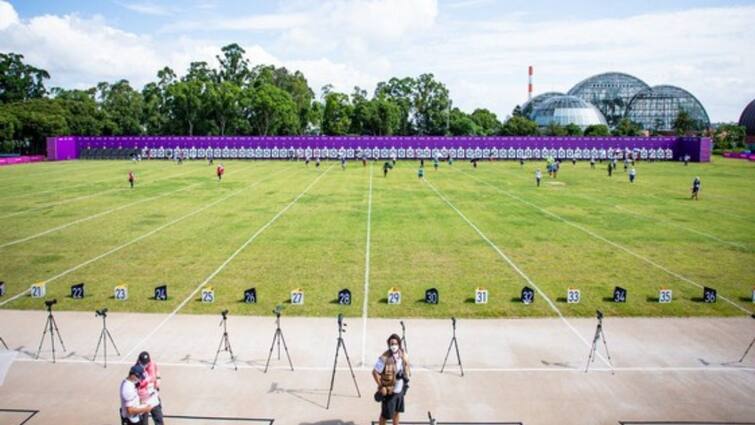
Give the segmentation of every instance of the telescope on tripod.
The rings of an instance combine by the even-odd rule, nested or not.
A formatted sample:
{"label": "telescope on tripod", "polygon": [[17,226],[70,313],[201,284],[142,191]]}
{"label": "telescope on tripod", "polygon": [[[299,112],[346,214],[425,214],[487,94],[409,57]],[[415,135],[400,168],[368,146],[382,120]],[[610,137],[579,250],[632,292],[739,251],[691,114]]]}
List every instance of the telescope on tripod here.
{"label": "telescope on tripod", "polygon": [[272,312],[276,317],[276,328],[273,339],[270,349],[265,368],[264,373],[267,373],[269,367],[270,361],[274,348],[277,344],[277,359],[280,360],[281,353],[280,348],[281,342],[282,342],[292,372],[294,369],[292,363],[282,331],[280,327],[280,318],[283,306],[277,304],[275,308]]}
{"label": "telescope on tripod", "polygon": [[211,369],[214,369],[220,353],[221,351],[225,351],[229,352],[235,370],[238,370],[233,352],[231,346],[228,334],[227,327],[227,316],[230,311],[226,309],[220,312],[222,317],[219,326],[222,326],[223,332]]}
{"label": "telescope on tripod", "polygon": [[48,314],[45,325],[36,356],[37,360],[38,359],[46,336],[49,331],[53,358],[53,363],[57,362],[56,361],[55,336],[56,334],[64,353],[66,350],[61,336],[52,312],[52,306],[57,304],[57,299],[53,299],[44,301]]}
{"label": "telescope on tripod", "polygon": [[107,308],[103,308],[95,311],[95,317],[102,317],[102,327],[94,355],[92,361],[95,361],[100,347],[102,344],[103,350],[104,369],[107,367],[107,343],[109,339],[117,354],[120,356],[120,354],[114,341],[112,336],[107,328],[106,321],[108,310]]}
{"label": "telescope on tripod", "polygon": [[359,398],[361,398],[361,395],[351,363],[342,335],[346,331],[345,328],[347,325],[344,321],[343,315],[339,313],[337,317],[338,331],[338,337],[334,362],[326,409],[328,409],[330,404],[334,383],[335,374],[337,369],[338,359],[340,349],[343,349],[347,362]]}

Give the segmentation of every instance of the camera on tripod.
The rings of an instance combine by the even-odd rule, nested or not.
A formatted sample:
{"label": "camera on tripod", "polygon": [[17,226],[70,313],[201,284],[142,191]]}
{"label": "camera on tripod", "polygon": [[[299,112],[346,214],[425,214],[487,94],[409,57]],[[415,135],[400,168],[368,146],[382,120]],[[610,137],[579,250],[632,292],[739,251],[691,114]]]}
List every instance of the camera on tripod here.
{"label": "camera on tripod", "polygon": [[99,316],[105,317],[107,316],[108,308],[101,308],[103,309],[96,310],[95,313],[96,313],[96,317],[101,317]]}
{"label": "camera on tripod", "polygon": [[276,315],[276,316],[280,316],[284,308],[285,307],[278,303],[272,311],[272,313]]}
{"label": "camera on tripod", "polygon": [[53,305],[57,304],[57,299],[53,299],[51,300],[47,300],[46,299],[45,304],[47,307],[49,311]]}
{"label": "camera on tripod", "polygon": [[223,319],[226,319],[229,312],[229,310],[227,309],[222,311],[221,310],[221,315]]}
{"label": "camera on tripod", "polygon": [[[339,313],[337,317],[339,328],[343,328],[347,326],[347,325],[343,320],[343,314]],[[345,329],[343,329],[343,332],[345,332]]]}
{"label": "camera on tripod", "polygon": [[600,310],[596,310],[596,316],[598,320],[602,320],[604,316],[602,312]]}

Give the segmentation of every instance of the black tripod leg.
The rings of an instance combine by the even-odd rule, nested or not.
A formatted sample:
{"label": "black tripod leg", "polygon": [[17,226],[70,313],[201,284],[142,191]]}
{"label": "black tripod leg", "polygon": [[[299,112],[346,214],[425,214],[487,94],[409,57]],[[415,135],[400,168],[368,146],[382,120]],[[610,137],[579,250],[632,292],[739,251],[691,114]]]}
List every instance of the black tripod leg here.
{"label": "black tripod leg", "polygon": [[10,350],[9,349],[7,345],[3,339],[4,338],[0,337],[0,344],[1,342],[3,346],[4,346],[6,350]]}
{"label": "black tripod leg", "polygon": [[276,331],[273,338],[269,352],[268,358],[267,359],[265,368],[264,373],[267,373],[272,354],[275,346],[276,341],[278,337],[278,332],[276,329]]}
{"label": "black tripod leg", "polygon": [[601,327],[600,335],[606,352],[606,353],[609,364],[610,366],[611,362],[611,358],[610,354],[608,350],[607,344],[604,332],[603,331]]}
{"label": "black tripod leg", "polygon": [[52,321],[51,319],[49,327],[51,342],[52,351],[53,363],[57,362],[56,361],[56,355],[54,337],[54,328],[55,330],[54,323],[54,318],[53,320],[51,316]]}
{"label": "black tripod leg", "polygon": [[62,337],[57,326],[57,324],[54,318],[55,317],[51,317],[52,326],[54,327],[55,332],[57,335],[64,352],[66,352],[67,351],[63,342]]}
{"label": "black tripod leg", "polygon": [[[739,363],[742,363],[745,358],[755,343],[755,339],[754,337],[751,343],[750,343],[748,347],[745,351],[741,358],[740,357]],[[6,347],[7,349],[7,346]]]}
{"label": "black tripod leg", "polygon": [[282,336],[282,332],[279,327],[277,330],[279,337],[277,341],[277,360],[280,360],[281,358],[281,341],[280,336]]}
{"label": "black tripod leg", "polygon": [[117,354],[120,356],[119,350],[118,350],[116,345],[114,341],[112,336],[107,328],[105,330],[107,336],[115,349]]}
{"label": "black tripod leg", "polygon": [[287,345],[283,336],[283,334],[281,330],[280,333],[280,338],[283,343],[284,349],[292,372],[294,370],[289,352],[287,348]]}
{"label": "black tripod leg", "polygon": [[456,353],[458,362],[460,369],[462,378],[464,375],[464,373],[462,363],[459,352],[458,343],[457,339],[454,336],[453,340]]}
{"label": "black tripod leg", "polygon": [[341,341],[341,345],[342,344],[345,355],[349,369],[359,397],[361,398],[361,395],[356,379],[350,360],[345,344],[342,339]]}
{"label": "black tripod leg", "polygon": [[599,338],[599,336],[600,328],[596,328],[596,332],[594,336],[590,351],[585,369],[585,372],[587,372],[592,361],[594,361],[594,357],[596,349],[597,342]]}
{"label": "black tripod leg", "polygon": [[334,364],[332,373],[330,386],[326,408],[327,409],[329,409],[332,393],[334,385],[334,380],[337,366],[338,356],[340,349],[340,347],[341,339],[339,338],[334,359]]}
{"label": "black tripod leg", "polygon": [[218,348],[216,352],[216,355],[212,364],[211,369],[214,369],[215,366],[220,352],[222,348],[224,340],[224,336],[221,336],[221,339]]}
{"label": "black tripod leg", "polygon": [[49,316],[43,330],[43,334],[41,338],[40,342],[36,356],[37,360],[39,357],[43,343],[43,342],[48,331],[49,325]]}
{"label": "black tripod leg", "polygon": [[453,337],[448,348],[447,353],[444,360],[440,373],[444,373],[443,372],[447,363],[448,356],[449,356],[453,345],[454,339]]}
{"label": "black tripod leg", "polygon": [[224,336],[225,340],[226,348],[230,355],[232,362],[234,365],[234,370],[238,370],[234,355],[232,349],[229,337],[227,333],[225,333]]}
{"label": "black tripod leg", "polygon": [[103,329],[98,339],[98,341],[94,354],[92,362],[96,361],[96,358],[97,354],[99,351],[100,346],[104,338],[104,329]]}

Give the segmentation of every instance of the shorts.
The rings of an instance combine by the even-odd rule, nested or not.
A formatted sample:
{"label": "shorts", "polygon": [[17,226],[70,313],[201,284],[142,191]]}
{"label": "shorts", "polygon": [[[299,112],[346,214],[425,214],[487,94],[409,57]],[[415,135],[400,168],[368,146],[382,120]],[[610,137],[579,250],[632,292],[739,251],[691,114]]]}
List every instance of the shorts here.
{"label": "shorts", "polygon": [[391,419],[398,413],[403,413],[405,408],[404,403],[404,394],[395,394],[395,393],[390,396],[383,399],[381,403],[381,417],[384,419]]}

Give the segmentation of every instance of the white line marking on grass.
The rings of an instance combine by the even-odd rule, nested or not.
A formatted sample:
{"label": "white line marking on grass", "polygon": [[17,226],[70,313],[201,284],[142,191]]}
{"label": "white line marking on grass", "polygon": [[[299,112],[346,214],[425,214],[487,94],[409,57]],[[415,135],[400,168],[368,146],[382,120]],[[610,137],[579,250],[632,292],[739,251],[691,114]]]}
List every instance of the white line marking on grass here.
{"label": "white line marking on grass", "polygon": [[162,321],[129,351],[124,355],[120,357],[127,358],[140,347],[160,329],[172,318],[206,285],[262,233],[273,224],[301,198],[305,194],[326,174],[332,169],[334,165],[332,165],[318,176],[298,195],[269,221],[261,227],[248,239],[216,269],[206,278]]}
{"label": "white line marking on grass", "polygon": [[362,344],[361,367],[365,367],[366,357],[366,337],[367,327],[368,305],[369,285],[370,263],[371,226],[372,194],[373,167],[371,163],[370,167],[368,200],[367,223],[365,257],[364,290],[364,294],[362,314]]}
{"label": "white line marking on grass", "polygon": [[[700,366],[688,367],[681,367],[669,366],[667,367],[620,367],[611,369],[596,367],[590,368],[590,372],[657,373],[737,373],[741,372],[748,373],[755,372],[755,367],[725,367],[721,366],[709,367]],[[584,369],[580,367],[555,367],[551,368],[539,367],[523,367],[493,368],[464,368],[465,372],[486,373],[577,373],[584,374]],[[207,368],[208,364],[202,362],[190,363],[168,362],[160,362],[160,366],[164,367],[187,368]],[[100,359],[95,362],[85,359],[68,359],[58,359],[56,363],[76,365],[90,365],[94,363],[98,363]],[[331,372],[333,367],[303,366],[297,366],[297,370],[301,371],[322,372]],[[18,357],[13,361],[17,362],[50,364],[48,359],[37,359],[33,357]],[[412,371],[426,373],[437,373],[437,369],[414,365]],[[264,365],[250,365],[242,362],[237,364],[239,369],[253,369],[264,370]],[[131,366],[134,361],[126,360],[109,360],[107,364]],[[271,365],[269,369],[285,371],[290,370],[288,366],[275,366]],[[348,371],[348,367],[338,367],[337,371]],[[237,357],[237,361],[241,360]]]}
{"label": "white line marking on grass", "polygon": [[[495,244],[473,223],[458,209],[441,193],[427,179],[423,179],[424,182],[476,232],[482,239],[490,245],[509,266],[513,269],[543,297],[551,308],[559,317],[562,321],[589,349],[593,345],[587,341],[566,319],[561,312],[548,296],[532,281],[530,277],[526,274]],[[600,352],[596,351],[596,355],[605,363],[610,367],[613,367],[608,361]]]}
{"label": "white line marking on grass", "polygon": [[[109,250],[104,253],[90,259],[58,274],[40,283],[46,284],[110,255],[159,232],[186,219],[206,210],[231,197],[236,195],[241,192],[254,187],[282,172],[289,168],[284,168],[244,188],[226,195],[202,207],[158,227],[130,241]],[[15,300],[30,291],[28,287],[27,289],[0,303],[0,307]]]}
{"label": "white line marking on grass", "polygon": [[[593,237],[606,243],[631,255],[649,264],[682,281],[702,289],[704,286],[680,274],[675,272],[652,260],[635,252],[628,248],[612,241],[580,225],[566,219],[556,214],[500,188],[485,181],[462,170],[458,170],[462,173],[512,198],[564,223],[582,231]],[[732,305],[747,314],[752,314],[752,312],[736,303],[723,295],[719,295],[719,297]]]}
{"label": "white line marking on grass", "polygon": [[0,249],[28,241],[78,224],[98,218],[135,205],[168,196],[178,192],[184,191],[202,184],[205,182],[199,182],[181,188],[158,195],[139,200],[92,215],[55,227],[33,235],[23,238],[5,243],[0,245]]}
{"label": "white line marking on grass", "polygon": [[[49,203],[41,206],[23,210],[16,211],[2,216],[0,218],[1,219],[46,209],[50,207],[61,205],[85,199],[87,199],[113,192],[128,190],[125,186],[121,187],[113,188],[96,192],[91,194],[79,196],[78,197],[65,199],[58,201]],[[178,177],[192,172],[194,170],[191,170],[180,173],[156,178],[156,179],[150,180],[146,183],[153,183],[157,181]]]}

